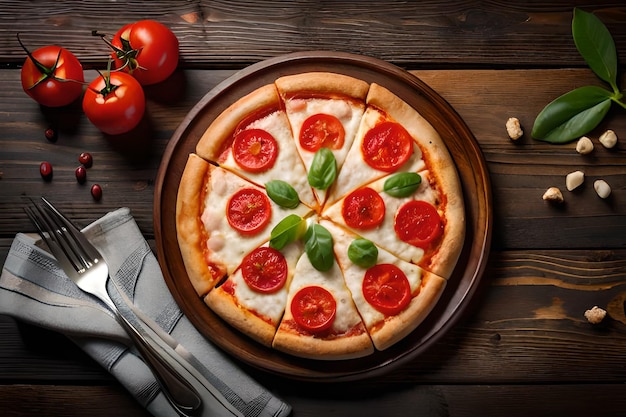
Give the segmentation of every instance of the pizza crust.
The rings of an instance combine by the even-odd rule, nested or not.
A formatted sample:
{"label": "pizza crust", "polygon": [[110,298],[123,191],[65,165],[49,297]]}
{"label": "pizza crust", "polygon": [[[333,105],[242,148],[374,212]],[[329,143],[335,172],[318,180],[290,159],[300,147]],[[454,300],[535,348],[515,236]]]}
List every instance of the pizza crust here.
{"label": "pizza crust", "polygon": [[389,317],[382,323],[375,324],[369,330],[370,335],[377,350],[385,350],[405,337],[418,327],[433,309],[445,289],[447,281],[443,278],[426,271],[422,271],[421,284],[418,294],[411,301],[408,307],[399,314],[395,316]]}
{"label": "pizza crust", "polygon": [[205,255],[206,245],[204,234],[204,228],[201,218],[206,184],[209,183],[210,164],[194,154],[190,154],[183,172],[178,191],[176,206],[176,226],[178,243],[188,277],[197,294],[203,296],[209,292],[225,272],[221,271],[219,275],[215,276],[208,267]]}
{"label": "pizza crust", "polygon": [[281,77],[274,81],[284,99],[288,98],[292,95],[300,93],[310,94],[313,93],[332,97],[338,95],[364,101],[370,86],[367,82],[353,77],[341,74],[326,72],[310,72]]}
{"label": "pizza crust", "polygon": [[270,347],[276,331],[277,324],[272,324],[239,305],[233,297],[226,292],[219,286],[209,293],[205,299],[205,303],[219,316],[235,328],[239,330],[260,343],[266,346]]}
{"label": "pizza crust", "polygon": [[440,136],[434,128],[420,113],[407,103],[387,89],[373,82],[370,87],[366,101],[368,105],[373,106],[381,110],[389,117],[402,125],[413,137],[419,145],[422,151],[433,150],[436,158],[439,155],[444,156],[448,154],[447,150]]}
{"label": "pizza crust", "polygon": [[322,360],[340,360],[353,359],[370,355],[374,352],[371,340],[362,324],[359,325],[360,329],[360,333],[340,336],[331,339],[329,338],[324,339],[309,335],[304,335],[288,328],[286,324],[281,324],[275,336],[272,346],[276,349],[292,355],[304,358]]}
{"label": "pizza crust", "polygon": [[444,232],[437,249],[424,267],[430,271],[444,278],[449,279],[455,268],[461,253],[464,245],[466,229],[465,218],[465,211],[462,190],[454,166],[444,166],[443,168],[435,167],[430,171],[430,175],[435,177],[439,188],[444,194],[446,200],[444,208],[445,220]]}
{"label": "pizza crust", "polygon": [[214,120],[201,137],[196,147],[196,153],[201,157],[209,161],[217,162],[222,152],[225,150],[232,138],[233,133],[238,125],[242,120],[258,111],[274,106],[278,108],[280,101],[276,87],[272,84],[268,84],[257,89],[236,101],[233,105],[230,106]]}

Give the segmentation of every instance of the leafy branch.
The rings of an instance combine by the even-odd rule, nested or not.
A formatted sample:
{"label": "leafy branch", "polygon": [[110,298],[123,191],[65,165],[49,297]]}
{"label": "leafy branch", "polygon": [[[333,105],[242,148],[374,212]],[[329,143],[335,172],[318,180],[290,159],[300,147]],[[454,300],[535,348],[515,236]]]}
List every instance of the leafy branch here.
{"label": "leafy branch", "polygon": [[552,143],[566,143],[578,138],[594,129],[605,117],[614,102],[626,110],[624,91],[620,91],[617,81],[617,55],[614,40],[605,25],[594,15],[575,7],[572,22],[572,35],[576,46],[579,52],[591,69],[598,77],[609,85],[611,89],[595,86],[586,86],[575,89],[559,97],[547,105],[536,118],[532,130],[532,136],[536,139]]}

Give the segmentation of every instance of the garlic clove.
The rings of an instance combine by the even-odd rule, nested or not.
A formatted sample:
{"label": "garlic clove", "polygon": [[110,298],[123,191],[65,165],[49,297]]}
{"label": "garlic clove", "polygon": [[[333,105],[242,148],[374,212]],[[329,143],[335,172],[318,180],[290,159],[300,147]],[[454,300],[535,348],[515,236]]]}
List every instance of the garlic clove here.
{"label": "garlic clove", "polygon": [[576,151],[580,154],[584,155],[588,154],[592,152],[594,148],[593,142],[588,137],[584,136],[578,140],[576,147]]}
{"label": "garlic clove", "polygon": [[600,136],[599,140],[602,145],[607,148],[612,148],[616,145],[617,141],[617,136],[614,131],[609,129]]}
{"label": "garlic clove", "polygon": [[599,179],[601,180],[596,180],[594,183],[594,188],[599,197],[604,199],[608,197],[611,193],[611,189],[607,182],[603,180]]}
{"label": "garlic clove", "polygon": [[584,181],[584,173],[581,171],[576,171],[569,173],[566,177],[566,187],[568,191],[571,191],[575,189],[581,185]]}
{"label": "garlic clove", "polygon": [[564,200],[562,193],[558,187],[551,187],[547,189],[543,195],[543,200],[556,203],[562,203]]}
{"label": "garlic clove", "polygon": [[521,127],[520,123],[518,119],[514,117],[511,117],[507,120],[506,125],[507,133],[512,140],[516,140],[523,136],[523,131]]}
{"label": "garlic clove", "polygon": [[585,317],[589,322],[590,323],[595,324],[599,324],[606,317],[607,313],[607,311],[597,306],[594,306],[594,307],[590,309],[585,311],[584,315]]}

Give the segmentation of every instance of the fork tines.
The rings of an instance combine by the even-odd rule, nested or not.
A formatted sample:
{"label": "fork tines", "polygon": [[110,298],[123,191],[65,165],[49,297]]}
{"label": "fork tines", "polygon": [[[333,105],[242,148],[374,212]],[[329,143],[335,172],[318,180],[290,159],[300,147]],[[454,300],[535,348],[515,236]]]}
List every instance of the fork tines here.
{"label": "fork tines", "polygon": [[90,249],[91,245],[82,234],[75,226],[46,199],[42,196],[40,204],[31,200],[31,205],[24,207],[25,211],[38,230],[39,234],[46,243],[57,259],[60,257],[58,251],[62,251],[68,261],[77,272],[81,273],[93,266],[91,259],[98,259],[100,256],[92,256]]}

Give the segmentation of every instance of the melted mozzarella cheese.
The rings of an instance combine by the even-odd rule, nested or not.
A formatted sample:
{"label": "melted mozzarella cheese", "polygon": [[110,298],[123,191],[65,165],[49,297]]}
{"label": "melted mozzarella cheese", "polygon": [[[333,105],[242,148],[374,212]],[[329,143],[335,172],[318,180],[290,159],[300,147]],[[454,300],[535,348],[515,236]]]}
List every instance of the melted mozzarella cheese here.
{"label": "melted mozzarella cheese", "polygon": [[336,302],[336,312],[335,319],[332,326],[333,331],[340,334],[346,332],[359,324],[361,319],[357,311],[349,291],[345,285],[344,279],[338,266],[335,262],[329,271],[323,272],[316,270],[310,262],[306,252],[300,258],[296,266],[294,278],[290,286],[287,307],[289,309],[294,295],[302,288],[315,285],[320,286],[331,292]]}
{"label": "melted mozzarella cheese", "polygon": [[226,207],[231,196],[237,191],[243,188],[256,188],[264,192],[262,188],[254,186],[236,175],[222,169],[213,167],[208,186],[207,199],[204,203],[204,211],[201,218],[208,235],[207,246],[211,251],[212,261],[223,264],[230,275],[237,268],[245,255],[269,239],[271,230],[283,219],[291,213],[304,217],[311,210],[306,206],[301,204],[294,209],[285,209],[275,204],[270,200],[272,213],[269,224],[263,230],[256,234],[243,236],[229,225],[226,215]]}
{"label": "melted mozzarella cheese", "polygon": [[235,161],[231,150],[221,166],[236,171],[242,176],[262,186],[271,180],[281,180],[290,184],[297,192],[302,202],[310,207],[314,207],[316,201],[307,180],[305,169],[300,160],[299,154],[296,148],[288,121],[283,111],[276,111],[250,124],[246,129],[260,129],[266,131],[272,135],[278,144],[278,156],[273,166],[265,172],[253,173],[243,170]]}
{"label": "melted mozzarella cheese", "polygon": [[[327,228],[333,235],[335,254],[343,272],[346,284],[350,291],[356,306],[365,324],[368,329],[385,318],[384,314],[378,311],[365,300],[362,289],[363,279],[367,269],[354,264],[348,257],[348,248],[351,243],[357,236],[327,221],[321,221],[320,224]],[[408,279],[412,294],[420,287],[421,283],[422,270],[417,266],[399,259],[381,248],[378,248],[378,264],[393,264],[402,270]]]}
{"label": "melted mozzarella cheese", "polygon": [[[361,148],[363,143],[365,134],[380,122],[384,120],[384,116],[378,111],[368,107],[361,120],[359,128],[355,138],[349,151],[342,169],[339,174],[326,203],[331,204],[352,191],[362,186],[389,174],[371,167],[364,161],[364,159]],[[417,144],[414,144],[412,154],[408,161],[399,168],[396,172],[415,172],[425,169],[425,164],[422,158],[422,154]]]}
{"label": "melted mozzarella cheese", "polygon": [[260,293],[250,288],[246,283],[239,267],[232,276],[228,278],[233,281],[234,287],[235,297],[242,306],[270,319],[273,324],[277,325],[283,314],[287,296],[287,292],[290,282],[293,277],[297,262],[303,251],[303,247],[301,242],[294,242],[284,247],[280,252],[285,256],[288,269],[287,281],[281,289],[273,293]]}
{"label": "melted mozzarella cheese", "polygon": [[[406,197],[398,198],[389,195],[383,191],[384,183],[387,177],[378,180],[368,185],[382,197],[385,205],[385,215],[382,223],[374,229],[364,230],[351,229],[346,225],[345,227],[377,244],[377,245],[394,254],[404,260],[410,262],[418,263],[422,258],[424,254],[424,250],[399,239],[394,229],[395,217],[399,208],[406,203],[413,200],[422,200],[434,205],[437,203],[437,196],[434,190],[429,185],[428,171],[418,172],[422,178],[420,185],[414,193]],[[322,216],[345,226],[345,222],[342,215],[342,209],[344,197],[333,205],[325,209]]]}
{"label": "melted mozzarella cheese", "polygon": [[[344,143],[341,148],[332,150],[338,169],[341,169],[356,134],[364,109],[363,104],[351,103],[341,99],[329,99],[307,98],[303,99],[295,98],[285,101],[287,115],[292,127],[294,141],[308,173],[315,153],[306,150],[301,147],[299,138],[302,125],[308,117],[318,114],[327,114],[335,116],[343,125],[345,134]],[[319,202],[324,202],[327,190],[320,190],[314,189]]]}

